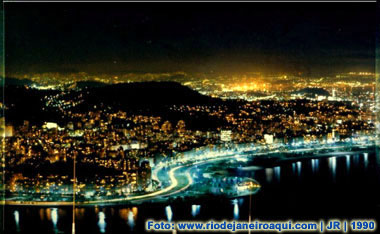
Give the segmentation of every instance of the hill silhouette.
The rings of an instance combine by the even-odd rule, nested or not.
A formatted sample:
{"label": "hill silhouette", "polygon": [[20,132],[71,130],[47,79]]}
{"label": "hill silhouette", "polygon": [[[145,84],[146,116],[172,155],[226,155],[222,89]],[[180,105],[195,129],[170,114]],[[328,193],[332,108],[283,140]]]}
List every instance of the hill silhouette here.
{"label": "hill silhouette", "polygon": [[[119,110],[136,113],[152,115],[165,116],[170,119],[176,120],[185,118],[185,113],[169,111],[173,105],[194,105],[198,104],[202,105],[222,102],[221,100],[209,97],[201,94],[187,87],[175,82],[142,82],[140,83],[129,83],[110,85],[84,84],[86,88],[79,91],[72,90],[65,98],[74,100],[79,94],[83,95],[83,102],[71,109],[75,111],[85,112],[97,109],[102,109],[110,112]],[[22,86],[7,85],[5,89],[5,102],[8,107],[5,112],[5,114],[10,122],[20,124],[24,120],[30,120],[36,123],[41,123],[45,121],[57,122],[62,125],[68,120],[62,117],[60,113],[55,109],[46,106],[44,97],[60,93],[62,91],[56,90],[40,90],[29,88]],[[198,116],[194,118],[194,122],[207,122],[206,117]]]}
{"label": "hill silhouette", "polygon": [[326,90],[322,88],[306,88],[302,89],[292,92],[294,94],[300,94],[305,95],[310,97],[319,96],[330,96],[330,93]]}
{"label": "hill silhouette", "polygon": [[201,94],[187,87],[175,82],[142,82],[140,83],[130,83],[118,84],[101,87],[88,88],[88,93],[85,97],[85,104],[90,105],[95,105],[102,103],[116,107],[136,107],[140,106],[159,107],[170,105],[183,104],[206,104],[214,102],[218,100]]}
{"label": "hill silhouette", "polygon": [[26,85],[29,86],[36,83],[28,79],[19,79],[17,78],[7,77],[4,79],[5,78],[0,78],[0,87],[7,86],[22,86]]}
{"label": "hill silhouette", "polygon": [[87,88],[102,87],[107,86],[109,85],[104,83],[93,81],[78,81],[80,82],[76,82],[76,87],[79,88],[84,89],[82,88]]}

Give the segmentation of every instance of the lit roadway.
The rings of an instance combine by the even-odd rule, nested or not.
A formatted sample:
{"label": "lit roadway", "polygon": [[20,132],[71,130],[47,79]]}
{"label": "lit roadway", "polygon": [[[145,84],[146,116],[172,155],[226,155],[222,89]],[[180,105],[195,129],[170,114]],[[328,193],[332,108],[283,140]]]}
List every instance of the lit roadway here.
{"label": "lit roadway", "polygon": [[[164,163],[159,163],[152,172],[152,179],[156,180],[160,182],[170,181],[169,185],[159,190],[145,194],[117,198],[88,201],[76,201],[76,205],[80,206],[89,205],[99,205],[123,203],[138,203],[150,200],[155,200],[157,201],[164,200],[187,189],[193,182],[189,172],[193,166],[209,163],[217,161],[241,157],[250,157],[254,156],[267,155],[271,153],[286,153],[309,152],[323,150],[332,150],[336,152],[340,150],[355,147],[366,147],[374,145],[372,141],[367,138],[356,141],[345,142],[340,144],[331,143],[327,144],[314,143],[312,144],[296,144],[290,145],[278,144],[272,145],[270,150],[265,146],[238,146],[237,149],[223,149],[216,151],[199,150],[201,152],[190,152],[190,156],[184,157]],[[69,201],[33,201],[17,200],[17,196],[1,202],[7,205],[17,205],[56,206],[72,206],[73,203]],[[278,150],[282,147],[286,147],[286,150]],[[168,170],[167,174],[165,168]]]}

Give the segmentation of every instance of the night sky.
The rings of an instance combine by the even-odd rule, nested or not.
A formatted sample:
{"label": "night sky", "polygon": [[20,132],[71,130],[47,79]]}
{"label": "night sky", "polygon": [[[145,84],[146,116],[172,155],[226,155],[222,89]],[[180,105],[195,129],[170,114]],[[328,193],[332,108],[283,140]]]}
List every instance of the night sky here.
{"label": "night sky", "polygon": [[257,71],[266,73],[277,72],[302,72],[306,74],[320,74],[351,71],[374,71],[375,55],[375,35],[376,3],[36,3],[32,4],[20,3],[5,3],[6,73],[22,72],[73,72],[84,71],[89,73],[168,72],[178,71],[193,72],[240,73]]}

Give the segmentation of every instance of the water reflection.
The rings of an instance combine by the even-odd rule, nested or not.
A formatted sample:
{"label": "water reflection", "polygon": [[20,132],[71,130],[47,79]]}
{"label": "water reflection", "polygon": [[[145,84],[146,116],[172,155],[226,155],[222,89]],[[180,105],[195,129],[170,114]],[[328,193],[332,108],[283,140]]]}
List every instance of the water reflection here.
{"label": "water reflection", "polygon": [[75,211],[75,218],[77,219],[81,219],[79,220],[83,219],[85,212],[85,208],[76,208]]}
{"label": "water reflection", "polygon": [[134,215],[132,211],[130,210],[128,214],[128,225],[129,225],[132,230],[135,225],[134,216]]}
{"label": "water reflection", "polygon": [[45,213],[47,220],[51,221],[51,209],[45,209],[45,210],[46,215]]}
{"label": "water reflection", "polygon": [[20,230],[19,223],[19,213],[16,209],[13,214],[14,214],[14,217],[16,225],[17,232],[21,231]]}
{"label": "water reflection", "polygon": [[300,161],[296,161],[298,162],[294,162],[293,161],[292,166],[293,175],[297,174],[297,176],[301,176],[301,174],[302,162]]}
{"label": "water reflection", "polygon": [[350,155],[346,155],[345,158],[346,156],[346,164],[347,172],[351,171],[350,170],[351,164],[350,159]]}
{"label": "water reflection", "polygon": [[336,178],[336,159],[337,161],[336,157],[330,157],[329,160],[329,165],[331,172],[333,181],[335,182]]}
{"label": "water reflection", "polygon": [[135,225],[135,222],[137,218],[137,214],[138,210],[137,207],[132,207],[134,208],[125,208],[119,209],[119,214],[120,218],[127,222],[131,229],[133,229]]}
{"label": "water reflection", "polygon": [[171,222],[172,220],[173,213],[170,205],[168,206],[166,206],[165,210],[168,222]]}
{"label": "water reflection", "polygon": [[105,217],[104,211],[103,213],[102,211],[98,213],[98,219],[99,217],[98,226],[101,233],[105,233],[106,226]]}
{"label": "water reflection", "polygon": [[52,208],[51,211],[51,217],[54,227],[58,226],[57,225],[58,219],[58,209],[56,208]]}
{"label": "water reflection", "polygon": [[353,158],[353,162],[355,167],[357,167],[359,163],[359,155],[354,155]]}
{"label": "water reflection", "polygon": [[275,178],[279,183],[280,181],[281,167],[279,166],[275,167],[274,168],[274,172]]}
{"label": "water reflection", "polygon": [[298,176],[301,176],[301,173],[302,163],[303,162],[299,161],[297,163],[297,170]]}
{"label": "water reflection", "polygon": [[55,234],[56,233],[58,233],[57,225],[58,221],[58,209],[56,208],[52,208],[48,210],[51,211],[47,213],[51,216],[49,217],[48,215],[48,219],[52,221]]}
{"label": "water reflection", "polygon": [[200,212],[200,207],[202,206],[198,205],[192,205],[192,209],[191,213],[193,217],[196,217]]}
{"label": "water reflection", "polygon": [[312,174],[313,172],[314,174],[318,172],[319,170],[319,159],[311,159],[312,170]]}
{"label": "water reflection", "polygon": [[273,168],[266,168],[265,170],[266,178],[268,183],[271,183],[273,179]]}
{"label": "water reflection", "polygon": [[366,170],[368,166],[368,153],[364,153],[364,166]]}
{"label": "water reflection", "polygon": [[234,219],[239,219],[239,210],[238,201],[239,200],[236,199],[232,200],[232,202],[234,207],[233,212]]}
{"label": "water reflection", "polygon": [[39,209],[40,220],[41,218],[42,222],[45,218],[45,212],[44,214],[45,210],[43,208]]}

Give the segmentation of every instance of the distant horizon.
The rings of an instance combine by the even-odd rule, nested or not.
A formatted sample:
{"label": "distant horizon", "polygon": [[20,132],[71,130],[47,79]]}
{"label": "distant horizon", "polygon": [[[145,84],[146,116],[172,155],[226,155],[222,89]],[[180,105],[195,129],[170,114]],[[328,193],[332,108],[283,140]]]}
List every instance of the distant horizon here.
{"label": "distant horizon", "polygon": [[85,74],[91,76],[112,76],[135,75],[139,76],[144,75],[176,75],[180,74],[187,75],[199,75],[222,76],[238,76],[251,75],[274,76],[281,76],[285,75],[305,77],[332,76],[340,74],[358,73],[370,73],[370,75],[374,75],[376,73],[375,69],[352,69],[340,70],[328,72],[321,73],[315,72],[290,72],[274,71],[270,72],[254,71],[236,72],[232,72],[226,73],[218,71],[202,72],[187,72],[182,70],[172,71],[157,71],[153,72],[135,71],[128,71],[103,72],[97,72],[97,73],[85,71],[47,71],[21,72],[13,72],[15,73],[6,72],[5,77],[6,78],[28,79],[31,75],[42,74],[58,74],[63,76],[67,75],[80,74]]}

